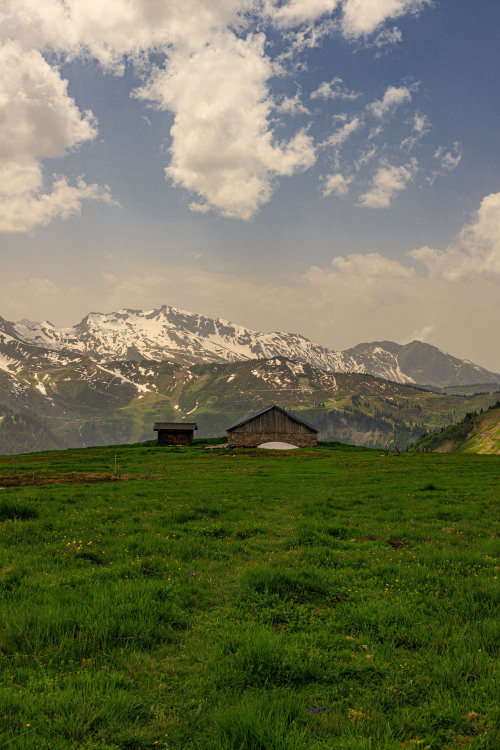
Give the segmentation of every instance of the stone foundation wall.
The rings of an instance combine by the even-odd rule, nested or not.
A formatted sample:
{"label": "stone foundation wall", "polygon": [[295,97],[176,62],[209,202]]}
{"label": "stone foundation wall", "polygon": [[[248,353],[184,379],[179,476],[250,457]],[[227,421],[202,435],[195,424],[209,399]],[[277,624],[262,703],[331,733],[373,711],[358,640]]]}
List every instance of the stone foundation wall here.
{"label": "stone foundation wall", "polygon": [[317,444],[317,437],[316,433],[253,433],[232,431],[234,432],[228,432],[228,447],[256,447],[263,443],[272,442],[282,442],[301,447],[315,447]]}

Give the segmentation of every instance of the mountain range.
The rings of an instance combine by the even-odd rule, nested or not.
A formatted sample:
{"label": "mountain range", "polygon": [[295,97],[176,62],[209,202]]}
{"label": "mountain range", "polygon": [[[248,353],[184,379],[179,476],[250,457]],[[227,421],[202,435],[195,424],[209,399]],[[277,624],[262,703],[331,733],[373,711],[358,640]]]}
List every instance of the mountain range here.
{"label": "mountain range", "polygon": [[[340,353],[314,344],[298,334],[257,333],[220,319],[215,320],[166,306],[150,312],[125,310],[107,315],[92,313],[73,328],[58,329],[50,323],[10,322],[0,318],[0,453],[151,440],[154,421],[196,420],[200,437],[222,436],[229,424],[271,403],[278,403],[319,427],[321,440],[337,440],[376,447],[385,445],[395,434],[402,449],[423,434],[459,420],[469,411],[487,408],[498,398],[488,392],[500,389],[500,377],[470,362],[452,357],[429,345],[418,341],[404,346],[390,342],[362,344]],[[430,388],[455,386],[463,395],[432,392]]]}
{"label": "mountain range", "polygon": [[8,372],[15,371],[33,346],[53,353],[54,361],[69,354],[87,356],[97,361],[167,361],[188,365],[204,362],[230,362],[281,357],[312,365],[328,372],[369,374],[396,382],[440,387],[476,384],[500,384],[500,375],[489,371],[469,361],[456,358],[431,345],[417,341],[404,345],[388,341],[363,343],[344,351],[336,351],[314,343],[299,334],[278,332],[260,333],[220,318],[215,319],[166,306],[146,312],[126,309],[110,314],[90,313],[78,324],[69,328],[58,328],[49,322],[33,322],[25,319],[18,322],[9,322],[0,317],[0,367]]}

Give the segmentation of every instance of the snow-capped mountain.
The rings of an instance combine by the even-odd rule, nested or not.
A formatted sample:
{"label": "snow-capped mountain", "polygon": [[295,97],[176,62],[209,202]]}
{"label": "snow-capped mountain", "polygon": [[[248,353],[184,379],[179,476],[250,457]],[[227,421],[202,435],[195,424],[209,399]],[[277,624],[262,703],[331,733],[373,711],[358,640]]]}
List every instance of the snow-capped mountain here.
{"label": "snow-capped mountain", "polygon": [[459,360],[430,345],[415,341],[405,346],[386,341],[359,345],[342,353],[314,343],[299,334],[278,332],[260,333],[220,318],[215,319],[166,306],[149,311],[124,309],[114,313],[91,313],[72,328],[57,328],[48,321],[40,323],[24,319],[16,323],[0,319],[0,368],[10,372],[24,366],[26,358],[38,351],[38,356],[52,357],[55,362],[84,356],[101,363],[111,360],[134,361],[149,360],[158,362],[167,361],[188,365],[204,362],[231,362],[282,357],[308,364],[328,372],[369,374],[400,383],[441,386],[489,383],[500,383],[500,376],[465,360]]}
{"label": "snow-capped mountain", "polygon": [[66,350],[104,359],[170,361],[186,364],[201,362],[239,361],[284,356],[306,362],[329,371],[356,371],[356,362],[338,352],[313,344],[302,335],[286,333],[259,333],[222,319],[214,319],[167,306],[146,312],[138,310],[122,310],[111,314],[90,313],[78,324],[71,328],[57,328],[49,322],[36,323],[25,320],[15,323],[7,323],[4,331],[24,344],[35,345],[57,351]]}
{"label": "snow-capped mountain", "polygon": [[338,372],[368,374],[401,383],[441,386],[489,383],[500,383],[500,376],[468,361],[455,358],[431,345],[416,341],[405,346],[389,341],[362,344],[341,352],[313,343],[299,333],[260,333],[220,318],[210,318],[165,305],[155,310],[123,310],[113,313],[91,313],[73,328],[57,328],[48,321],[37,323],[25,319],[15,323],[0,318],[0,368],[12,372],[35,347],[45,350],[45,357],[52,351],[54,358],[81,355],[99,361],[117,360],[132,361],[149,360],[158,362],[167,361],[188,365],[204,362],[236,362],[251,359],[265,359],[283,357],[312,365],[328,372]]}

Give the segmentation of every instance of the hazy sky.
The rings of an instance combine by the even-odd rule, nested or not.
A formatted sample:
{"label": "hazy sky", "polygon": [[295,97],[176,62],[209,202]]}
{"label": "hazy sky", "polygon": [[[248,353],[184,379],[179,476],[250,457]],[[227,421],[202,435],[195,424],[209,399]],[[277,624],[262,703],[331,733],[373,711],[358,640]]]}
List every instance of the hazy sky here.
{"label": "hazy sky", "polygon": [[238,322],[256,330],[292,330],[339,350],[363,341],[389,339],[404,343],[416,337],[500,372],[500,163],[499,140],[500,2],[491,0],[1,0],[0,17],[0,315],[8,319],[48,319],[57,325],[72,325],[90,311],[107,312],[125,307],[147,309],[166,304]]}

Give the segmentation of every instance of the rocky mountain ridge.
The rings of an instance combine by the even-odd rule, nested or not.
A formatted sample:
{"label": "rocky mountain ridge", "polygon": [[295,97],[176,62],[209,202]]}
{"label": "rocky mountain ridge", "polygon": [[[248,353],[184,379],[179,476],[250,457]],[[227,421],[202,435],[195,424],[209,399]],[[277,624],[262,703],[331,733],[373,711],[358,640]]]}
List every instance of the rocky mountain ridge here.
{"label": "rocky mountain ridge", "polygon": [[204,362],[232,362],[282,357],[311,365],[328,372],[369,374],[399,383],[418,384],[438,387],[473,384],[500,384],[500,376],[469,361],[456,358],[431,345],[416,341],[403,345],[388,341],[365,343],[344,351],[336,351],[314,343],[299,334],[279,332],[260,333],[220,318],[214,319],[166,305],[148,312],[124,309],[112,314],[90,313],[78,324],[69,328],[58,328],[48,321],[38,323],[24,319],[18,322],[10,322],[0,317],[0,369],[15,373],[35,351],[44,359],[64,362],[79,356],[88,357],[97,362],[114,361],[167,361],[188,366]]}

